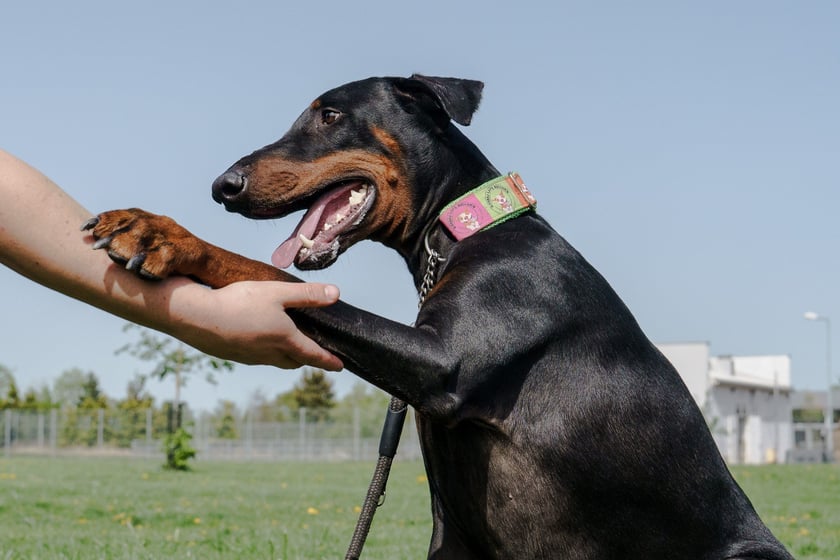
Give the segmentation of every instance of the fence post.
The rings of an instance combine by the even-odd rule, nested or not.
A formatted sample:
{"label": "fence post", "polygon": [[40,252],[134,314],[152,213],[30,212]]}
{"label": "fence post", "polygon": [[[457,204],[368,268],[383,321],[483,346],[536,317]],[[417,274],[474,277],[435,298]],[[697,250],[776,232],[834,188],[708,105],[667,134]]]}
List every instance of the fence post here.
{"label": "fence post", "polygon": [[246,443],[245,441],[246,449],[246,456],[249,460],[253,458],[253,419],[254,415],[253,413],[253,409],[246,411]]}
{"label": "fence post", "polygon": [[302,406],[299,410],[299,443],[298,447],[299,455],[298,459],[302,461],[306,459],[306,408]]}
{"label": "fence post", "polygon": [[38,411],[37,416],[37,446],[40,450],[44,448],[45,440],[45,420],[43,412]]}
{"label": "fence post", "polygon": [[146,412],[146,428],[145,426],[146,444],[145,455],[148,459],[151,455],[152,443],[152,429],[153,431],[152,422],[152,409],[147,407]]}
{"label": "fence post", "polygon": [[50,410],[50,448],[53,455],[56,453],[57,443],[57,419],[58,411],[55,407]]}
{"label": "fence post", "polygon": [[4,440],[4,454],[7,458],[11,455],[12,415],[12,409],[6,409],[4,415],[4,425],[5,429]]}
{"label": "fence post", "polygon": [[353,411],[353,452],[352,454],[355,461],[361,460],[361,438],[360,415],[360,410],[358,406],[354,406]]}
{"label": "fence post", "polygon": [[104,446],[104,409],[100,408],[97,415],[98,416],[97,433],[97,444],[100,449]]}

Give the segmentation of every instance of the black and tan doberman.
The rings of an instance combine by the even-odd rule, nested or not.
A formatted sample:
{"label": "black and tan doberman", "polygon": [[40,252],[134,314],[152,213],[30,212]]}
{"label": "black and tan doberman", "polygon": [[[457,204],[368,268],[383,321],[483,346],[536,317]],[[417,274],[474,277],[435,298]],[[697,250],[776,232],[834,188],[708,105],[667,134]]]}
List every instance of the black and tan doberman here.
{"label": "black and tan doberman", "polygon": [[[419,290],[427,276],[425,300],[412,327],[339,303],[326,308],[292,311],[298,327],[341,358],[350,371],[414,406],[428,476],[434,524],[428,556],[434,560],[635,559],[788,559],[792,558],[764,525],[724,464],[702,415],[674,368],[645,336],[632,315],[601,275],[538,214],[519,176],[501,174],[453,123],[468,125],[481,99],[482,82],[415,75],[409,78],[370,78],[336,88],[315,99],[280,140],[239,160],[213,183],[213,197],[230,211],[261,220],[307,210],[294,235],[276,250],[272,259],[277,266],[313,269],[329,266],[346,249],[363,238],[379,241],[402,254]],[[114,259],[148,278],[187,274],[214,288],[245,279],[294,279],[279,269],[231,253],[200,240],[168,218],[134,209],[102,213],[85,226]]]}

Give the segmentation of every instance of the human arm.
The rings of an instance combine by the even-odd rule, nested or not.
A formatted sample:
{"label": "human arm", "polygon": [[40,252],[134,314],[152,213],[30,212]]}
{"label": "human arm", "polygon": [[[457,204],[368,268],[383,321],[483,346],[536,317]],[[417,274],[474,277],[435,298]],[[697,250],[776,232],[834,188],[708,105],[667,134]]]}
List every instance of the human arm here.
{"label": "human arm", "polygon": [[338,299],[337,287],[320,284],[269,282],[241,282],[214,291],[184,278],[173,278],[158,282],[147,282],[121,269],[111,261],[103,251],[92,251],[87,234],[78,227],[91,217],[90,213],[41,173],[0,149],[0,262],[38,283],[126,319],[172,335],[205,352],[224,358],[246,363],[268,364],[286,368],[307,364],[331,370],[341,369],[341,361],[298,331],[285,312],[285,308],[330,305]]}

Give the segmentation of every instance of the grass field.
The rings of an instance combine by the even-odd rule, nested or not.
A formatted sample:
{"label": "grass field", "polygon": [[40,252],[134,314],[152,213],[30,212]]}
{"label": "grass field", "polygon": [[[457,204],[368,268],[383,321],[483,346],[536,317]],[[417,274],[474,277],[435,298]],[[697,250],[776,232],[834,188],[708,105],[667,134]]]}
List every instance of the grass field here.
{"label": "grass field", "polygon": [[[373,467],[367,463],[316,464],[282,463],[197,463],[194,473],[163,472],[156,462],[122,459],[18,458],[0,459],[0,559],[156,559],[179,558],[221,559],[342,559]],[[840,556],[840,468],[816,465],[737,468],[733,471],[767,523],[799,560],[837,560]],[[395,463],[385,506],[379,509],[363,557],[367,559],[424,559],[431,530],[427,491],[421,463]]]}

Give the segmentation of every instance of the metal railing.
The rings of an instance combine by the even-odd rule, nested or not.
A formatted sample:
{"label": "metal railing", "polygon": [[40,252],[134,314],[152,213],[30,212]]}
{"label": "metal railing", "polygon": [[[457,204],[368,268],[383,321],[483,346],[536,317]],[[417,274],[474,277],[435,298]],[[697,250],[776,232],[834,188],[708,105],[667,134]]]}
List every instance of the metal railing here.
{"label": "metal railing", "polygon": [[[197,451],[197,460],[282,461],[375,461],[378,456],[379,434],[384,416],[373,426],[363,425],[358,411],[354,412],[352,421],[308,421],[305,409],[301,409],[294,421],[260,421],[252,412],[246,412],[236,419],[228,419],[223,428],[219,419],[205,414],[186,419],[185,427],[193,436],[191,444]],[[149,409],[137,410],[64,408],[41,411],[20,409],[0,409],[0,448],[6,457],[17,454],[64,455],[119,455],[143,458],[163,457],[161,441],[168,431],[160,411]],[[398,454],[399,459],[420,459],[420,449],[413,422],[409,421],[406,426]]]}

